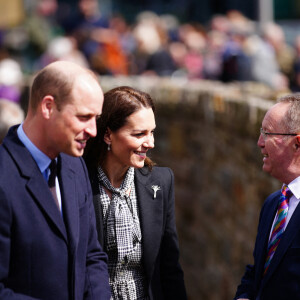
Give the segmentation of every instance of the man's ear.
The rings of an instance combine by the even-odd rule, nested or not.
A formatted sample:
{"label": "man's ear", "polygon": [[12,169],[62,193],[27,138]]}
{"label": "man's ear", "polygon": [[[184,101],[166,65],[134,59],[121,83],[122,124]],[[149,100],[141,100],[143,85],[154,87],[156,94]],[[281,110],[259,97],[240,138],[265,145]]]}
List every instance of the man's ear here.
{"label": "man's ear", "polygon": [[104,135],[104,142],[109,145],[111,144],[111,132],[110,128],[107,128]]}
{"label": "man's ear", "polygon": [[296,137],[296,141],[295,146],[296,150],[299,150],[300,148],[300,135],[297,135]]}
{"label": "man's ear", "polygon": [[49,95],[46,95],[42,100],[41,104],[41,108],[42,114],[45,119],[50,119],[51,114],[52,114],[54,109],[56,106],[56,104],[53,96]]}

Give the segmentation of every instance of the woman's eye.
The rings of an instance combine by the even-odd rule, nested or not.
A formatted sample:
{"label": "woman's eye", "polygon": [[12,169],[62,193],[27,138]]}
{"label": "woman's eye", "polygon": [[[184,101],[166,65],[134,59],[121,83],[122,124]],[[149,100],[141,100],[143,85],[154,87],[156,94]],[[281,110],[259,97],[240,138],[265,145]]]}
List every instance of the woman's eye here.
{"label": "woman's eye", "polygon": [[138,137],[143,136],[143,133],[137,133],[134,135]]}

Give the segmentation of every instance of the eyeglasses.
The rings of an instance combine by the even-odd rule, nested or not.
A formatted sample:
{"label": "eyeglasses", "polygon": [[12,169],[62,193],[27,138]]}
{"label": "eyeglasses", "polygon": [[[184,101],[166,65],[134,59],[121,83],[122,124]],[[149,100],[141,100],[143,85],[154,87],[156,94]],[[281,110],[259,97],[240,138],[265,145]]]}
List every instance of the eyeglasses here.
{"label": "eyeglasses", "polygon": [[299,134],[293,133],[272,133],[264,131],[263,128],[260,128],[260,134],[263,136],[264,140],[267,136],[274,135],[289,136],[296,136]]}

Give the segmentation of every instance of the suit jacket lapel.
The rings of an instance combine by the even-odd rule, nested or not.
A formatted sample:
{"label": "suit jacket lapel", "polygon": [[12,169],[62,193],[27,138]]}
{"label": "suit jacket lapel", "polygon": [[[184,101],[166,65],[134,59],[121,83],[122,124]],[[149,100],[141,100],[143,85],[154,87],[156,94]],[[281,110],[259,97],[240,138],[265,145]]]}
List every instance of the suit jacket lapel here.
{"label": "suit jacket lapel", "polygon": [[[279,198],[278,194],[275,194],[273,198],[274,199],[270,199],[270,207],[264,208],[267,213],[266,215],[262,217],[262,222],[263,222],[260,227],[261,227],[262,232],[260,236],[260,238],[257,242],[257,249],[255,249],[256,253],[260,253],[259,259],[257,263],[257,268],[256,272],[257,274],[256,278],[260,278],[264,271],[264,267],[266,259],[268,243],[269,239],[270,231],[272,227],[273,221],[277,211],[278,204]],[[263,279],[263,284],[267,277],[268,279],[268,274],[265,275]],[[269,274],[270,272],[270,265],[268,272]],[[260,285],[260,281],[259,279],[259,283]]]}
{"label": "suit jacket lapel", "polygon": [[43,211],[48,215],[59,231],[67,243],[67,236],[64,223],[59,211],[53,199],[50,191],[46,182],[41,173],[41,176],[32,176],[29,178],[27,186],[33,196],[35,200]]}
{"label": "suit jacket lapel", "polygon": [[18,166],[22,177],[27,178],[27,187],[31,194],[34,200],[40,208],[51,220],[57,228],[67,243],[67,236],[64,223],[57,208],[47,184],[36,163],[29,152],[20,140],[19,140],[15,131],[16,131],[17,125],[16,127],[11,128],[7,137],[3,143],[4,147],[10,152],[15,162]]}
{"label": "suit jacket lapel", "polygon": [[300,206],[298,205],[292,216],[280,241],[273,257],[270,264],[269,269],[266,275],[266,280],[269,278],[276,269],[283,257],[293,241],[293,240],[299,229],[300,223]]}
{"label": "suit jacket lapel", "polygon": [[[163,189],[160,182],[151,178],[151,173],[144,175],[141,171],[136,169],[135,174],[135,179],[136,189],[139,207],[140,216],[140,220],[142,235],[144,265],[147,276],[150,280],[154,266],[156,257],[158,253],[160,244],[161,234],[163,227]],[[161,191],[157,192],[156,198],[154,198],[154,192],[151,185],[157,185],[161,187]]]}
{"label": "suit jacket lapel", "polygon": [[96,219],[96,224],[98,236],[98,240],[102,247],[104,246],[104,234],[103,229],[104,231],[103,218],[102,207],[100,197],[99,190],[93,197],[93,202],[95,211]]}
{"label": "suit jacket lapel", "polygon": [[68,240],[70,244],[70,249],[74,250],[77,244],[79,235],[79,222],[78,224],[79,217],[79,213],[76,190],[75,177],[75,173],[71,166],[70,167],[60,155],[58,162],[59,178],[60,189],[62,200],[62,209],[63,219],[65,220],[65,224],[68,234]]}
{"label": "suit jacket lapel", "polygon": [[100,195],[99,182],[97,174],[98,174],[98,172],[96,168],[92,174],[90,174],[90,178],[93,195],[93,202],[95,211],[96,221],[96,227],[98,236],[98,240],[101,246],[104,247],[104,232],[103,215],[101,202]]}

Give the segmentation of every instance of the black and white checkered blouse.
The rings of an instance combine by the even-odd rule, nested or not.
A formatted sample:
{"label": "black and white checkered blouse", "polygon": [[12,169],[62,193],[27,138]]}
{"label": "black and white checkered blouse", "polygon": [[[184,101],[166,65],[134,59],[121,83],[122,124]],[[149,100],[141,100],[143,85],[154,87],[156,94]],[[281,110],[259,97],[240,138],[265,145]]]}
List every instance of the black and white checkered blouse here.
{"label": "black and white checkered blouse", "polygon": [[[148,300],[145,276],[142,263],[142,242],[141,231],[138,212],[138,206],[134,182],[132,179],[132,182],[129,196],[126,196],[126,201],[129,209],[125,210],[133,215],[125,217],[126,222],[130,221],[134,232],[132,235],[132,244],[130,241],[130,245],[118,245],[116,238],[107,237],[110,235],[110,230],[108,230],[108,212],[110,211],[112,202],[103,187],[103,182],[108,180],[108,179],[100,167],[97,174],[100,181],[99,187],[100,193],[100,199],[104,223],[104,249],[108,255],[109,282],[111,287],[112,299],[117,300]],[[122,235],[125,226],[119,225],[117,221],[114,222],[114,232]],[[133,247],[130,252],[121,259],[119,253],[130,247]],[[127,172],[133,172],[131,175],[133,178],[134,172],[134,168],[130,168]],[[126,243],[126,238],[124,234],[124,238],[121,237],[122,243]],[[107,247],[108,242],[109,241],[109,247]]]}

